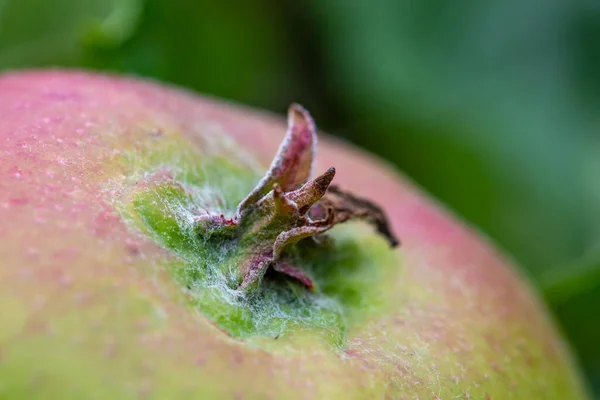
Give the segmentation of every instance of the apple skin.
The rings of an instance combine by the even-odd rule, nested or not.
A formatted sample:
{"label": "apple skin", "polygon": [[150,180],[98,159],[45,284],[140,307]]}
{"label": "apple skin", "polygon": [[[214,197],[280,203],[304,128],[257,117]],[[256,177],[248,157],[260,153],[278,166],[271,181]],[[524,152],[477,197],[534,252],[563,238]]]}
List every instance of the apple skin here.
{"label": "apple skin", "polygon": [[[316,171],[323,171],[333,164],[337,168],[336,184],[372,199],[385,209],[402,245],[371,265],[375,275],[381,263],[389,263],[384,284],[376,288],[384,305],[368,308],[360,323],[347,326],[342,346],[332,346],[319,329],[300,325],[283,330],[281,336],[256,335],[245,338],[233,336],[185,299],[188,295],[168,271],[175,254],[139,230],[119,212],[131,188],[151,168],[154,149],[170,149],[166,162],[176,164],[178,155],[189,151],[220,156],[234,164],[251,154],[265,171],[285,132],[285,122],[279,117],[204,98],[156,83],[71,71],[32,71],[6,74],[0,78],[0,316],[0,398],[20,399],[223,398],[321,399],[430,398],[545,399],[584,399],[589,397],[570,354],[546,310],[513,265],[478,234],[437,205],[401,175],[373,157],[327,137],[320,142]],[[345,230],[370,232],[369,227],[351,223]],[[377,241],[366,233],[364,247]]]}

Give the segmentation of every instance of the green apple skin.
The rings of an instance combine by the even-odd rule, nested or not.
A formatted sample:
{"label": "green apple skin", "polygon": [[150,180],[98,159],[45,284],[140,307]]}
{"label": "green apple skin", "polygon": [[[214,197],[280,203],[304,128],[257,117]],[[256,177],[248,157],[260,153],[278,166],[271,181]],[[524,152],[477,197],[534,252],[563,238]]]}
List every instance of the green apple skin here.
{"label": "green apple skin", "polygon": [[[336,184],[372,199],[384,208],[402,245],[393,251],[364,223],[349,223],[331,230],[332,239],[347,244],[336,249],[335,257],[361,258],[358,268],[352,260],[337,266],[337,276],[323,275],[319,283],[329,297],[346,296],[339,322],[323,323],[288,320],[283,326],[262,311],[267,323],[250,329],[237,329],[235,317],[219,318],[221,305],[215,298],[202,300],[202,288],[190,293],[172,272],[180,256],[141,226],[131,207],[137,192],[151,186],[152,177],[162,171],[176,171],[173,179],[208,188],[232,205],[257,182],[275,153],[286,129],[284,121],[279,117],[204,98],[156,83],[70,71],[33,71],[4,74],[0,81],[0,398],[7,399],[443,399],[585,399],[589,396],[568,350],[546,310],[512,264],[478,234],[437,205],[400,174],[365,153],[326,137],[319,144],[316,172],[336,166]],[[306,315],[315,312],[307,302]]]}

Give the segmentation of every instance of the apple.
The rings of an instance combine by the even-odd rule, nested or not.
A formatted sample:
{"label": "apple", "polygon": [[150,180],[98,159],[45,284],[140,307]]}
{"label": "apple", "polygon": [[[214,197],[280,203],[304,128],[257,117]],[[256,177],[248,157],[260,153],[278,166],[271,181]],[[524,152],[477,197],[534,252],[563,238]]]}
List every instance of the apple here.
{"label": "apple", "polygon": [[277,116],[202,97],[157,83],[74,71],[30,71],[4,74],[0,79],[0,171],[0,399],[175,399],[180,398],[217,399],[585,399],[588,393],[568,349],[544,307],[512,263],[483,238],[420,191],[408,179],[370,155],[322,134],[317,152],[316,129],[309,113],[298,105],[291,105],[287,124]]}

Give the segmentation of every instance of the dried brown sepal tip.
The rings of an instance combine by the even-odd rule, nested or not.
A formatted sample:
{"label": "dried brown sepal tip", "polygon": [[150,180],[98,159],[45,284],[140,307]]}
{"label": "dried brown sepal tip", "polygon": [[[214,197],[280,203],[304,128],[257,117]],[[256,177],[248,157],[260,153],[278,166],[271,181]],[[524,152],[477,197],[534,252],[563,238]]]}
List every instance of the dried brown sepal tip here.
{"label": "dried brown sepal tip", "polygon": [[344,191],[335,185],[331,185],[328,189],[327,193],[320,201],[317,206],[334,209],[334,224],[342,223],[352,219],[363,219],[373,224],[379,233],[387,239],[391,247],[396,247],[401,243],[393,232],[390,225],[387,217],[383,209],[373,202]]}
{"label": "dried brown sepal tip", "polygon": [[[291,104],[288,113],[288,130],[268,171],[253,190],[238,206],[233,229],[239,229],[238,233],[230,236],[243,239],[238,241],[235,258],[239,261],[236,287],[244,292],[249,292],[258,286],[269,267],[294,279],[312,290],[315,286],[310,276],[286,259],[286,250],[290,245],[309,237],[317,237],[330,229],[336,224],[359,218],[373,223],[379,232],[386,237],[392,246],[396,246],[398,241],[392,232],[383,210],[372,202],[350,194],[330,185],[335,175],[335,168],[331,167],[324,174],[310,180],[317,146],[316,126],[309,113],[301,105]],[[227,222],[229,230],[232,223],[219,216],[204,216],[198,230],[200,234],[216,229],[215,224]]]}

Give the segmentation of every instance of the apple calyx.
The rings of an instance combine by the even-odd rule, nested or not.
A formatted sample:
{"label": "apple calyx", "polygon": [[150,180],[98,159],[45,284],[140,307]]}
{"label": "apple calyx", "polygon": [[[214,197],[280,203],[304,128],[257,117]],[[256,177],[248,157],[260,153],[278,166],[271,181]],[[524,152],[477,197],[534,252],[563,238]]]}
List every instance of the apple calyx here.
{"label": "apple calyx", "polygon": [[306,238],[312,238],[318,242],[319,236],[338,224],[357,217],[374,223],[379,233],[386,237],[393,248],[399,243],[392,232],[382,209],[368,200],[347,193],[338,188],[330,185],[335,175],[335,168],[331,167],[320,176],[310,179],[312,173],[317,144],[317,133],[313,119],[303,107],[293,103],[288,110],[288,131],[268,171],[253,190],[238,206],[235,216],[229,219],[222,215],[204,214],[196,216],[195,229],[204,239],[216,241],[220,246],[234,241],[235,245],[230,247],[233,263],[228,263],[228,268],[232,273],[232,287],[246,293],[251,292],[257,288],[269,267],[298,281],[310,290],[314,289],[314,282],[306,273],[286,258],[286,250],[292,245]]}

